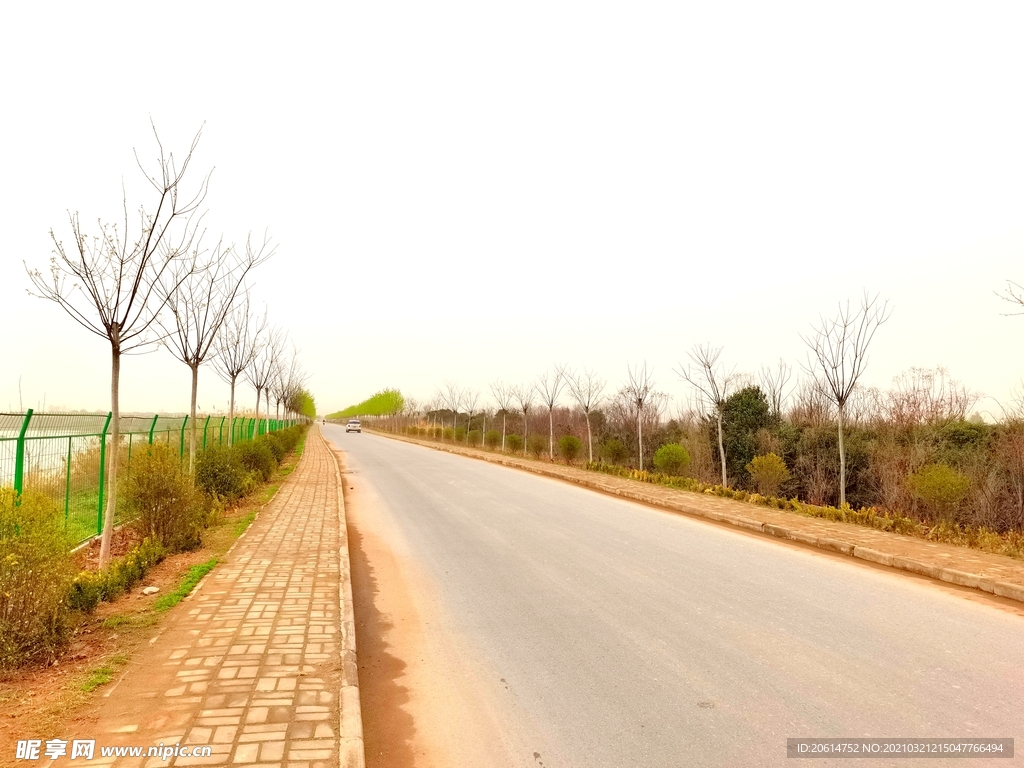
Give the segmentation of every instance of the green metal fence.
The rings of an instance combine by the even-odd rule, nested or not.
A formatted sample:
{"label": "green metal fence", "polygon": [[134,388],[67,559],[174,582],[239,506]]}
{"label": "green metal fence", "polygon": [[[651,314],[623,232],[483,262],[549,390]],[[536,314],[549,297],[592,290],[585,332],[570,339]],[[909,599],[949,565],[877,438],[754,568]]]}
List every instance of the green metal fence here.
{"label": "green metal fence", "polygon": [[[31,409],[25,413],[0,413],[0,487],[13,487],[17,496],[25,492],[40,492],[50,497],[62,508],[66,523],[75,541],[83,541],[102,532],[106,495],[109,491],[104,481],[108,462],[118,455],[120,477],[131,472],[131,455],[141,447],[161,441],[173,446],[180,456],[187,456],[189,435],[192,426],[188,416],[121,416],[120,421],[120,444],[116,453],[111,442],[112,414],[76,414],[34,413]],[[298,423],[297,419],[256,419],[252,417],[201,416],[197,420],[197,447],[201,450],[211,445],[248,440],[257,435],[284,429]],[[121,522],[119,509],[115,522]]]}

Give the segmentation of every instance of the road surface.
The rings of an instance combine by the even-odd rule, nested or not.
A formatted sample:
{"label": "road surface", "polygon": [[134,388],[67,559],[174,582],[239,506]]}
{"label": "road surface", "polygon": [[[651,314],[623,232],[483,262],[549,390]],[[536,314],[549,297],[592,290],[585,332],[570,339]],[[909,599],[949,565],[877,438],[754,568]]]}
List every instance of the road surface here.
{"label": "road surface", "polygon": [[[375,606],[357,614],[366,713],[368,765],[528,766],[593,768],[786,765],[786,737],[1014,737],[1024,750],[1024,618],[1021,613],[912,578],[682,517],[527,473],[329,425],[323,432],[345,455],[356,586]],[[1024,757],[1009,760],[928,760],[927,765],[1024,765]],[[846,760],[812,760],[809,765],[852,765]],[[873,758],[871,766],[907,763]]]}

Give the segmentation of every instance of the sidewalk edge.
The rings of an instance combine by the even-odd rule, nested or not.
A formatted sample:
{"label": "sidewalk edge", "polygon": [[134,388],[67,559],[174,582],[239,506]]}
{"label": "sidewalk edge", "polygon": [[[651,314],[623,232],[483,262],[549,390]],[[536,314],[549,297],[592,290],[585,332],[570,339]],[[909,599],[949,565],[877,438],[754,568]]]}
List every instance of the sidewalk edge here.
{"label": "sidewalk edge", "polygon": [[337,457],[322,432],[318,428],[317,433],[333,461],[336,479],[340,545],[339,550],[339,597],[343,613],[341,653],[342,667],[342,683],[340,693],[339,751],[339,768],[365,768],[365,755],[359,689],[353,599],[351,581],[351,568],[342,482],[343,482]]}

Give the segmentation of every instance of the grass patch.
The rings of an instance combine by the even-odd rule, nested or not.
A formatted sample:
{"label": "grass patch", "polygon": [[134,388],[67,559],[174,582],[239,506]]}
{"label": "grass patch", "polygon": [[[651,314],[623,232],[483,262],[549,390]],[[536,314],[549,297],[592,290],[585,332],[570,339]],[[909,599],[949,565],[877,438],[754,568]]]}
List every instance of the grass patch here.
{"label": "grass patch", "polygon": [[79,690],[85,693],[90,693],[97,688],[110,682],[118,669],[128,662],[128,655],[124,653],[118,653],[111,657],[106,664],[92,670],[88,675],[78,686]]}
{"label": "grass patch", "polygon": [[137,627],[150,626],[156,623],[156,617],[150,612],[131,614],[115,614],[104,619],[101,624],[102,628],[111,629],[121,627]]}
{"label": "grass patch", "polygon": [[257,503],[261,505],[268,503],[276,494],[279,488],[279,485],[275,483],[265,487],[261,493]]}
{"label": "grass patch", "polygon": [[154,612],[165,612],[176,605],[194,589],[201,579],[217,565],[218,560],[216,557],[204,563],[193,566],[188,571],[175,591],[159,598],[154,605]]}
{"label": "grass patch", "polygon": [[234,532],[234,537],[236,538],[243,534],[251,524],[255,518],[256,514],[255,511],[251,511],[237,522]]}

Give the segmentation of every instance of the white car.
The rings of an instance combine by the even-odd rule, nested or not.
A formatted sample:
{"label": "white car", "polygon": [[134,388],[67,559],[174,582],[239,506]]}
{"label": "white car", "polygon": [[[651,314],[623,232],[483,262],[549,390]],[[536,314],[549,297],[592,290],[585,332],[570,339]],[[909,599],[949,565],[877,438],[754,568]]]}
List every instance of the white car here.
{"label": "white car", "polygon": [[346,433],[354,431],[360,433],[361,433],[361,424],[360,420],[356,419],[350,419],[346,425]]}

